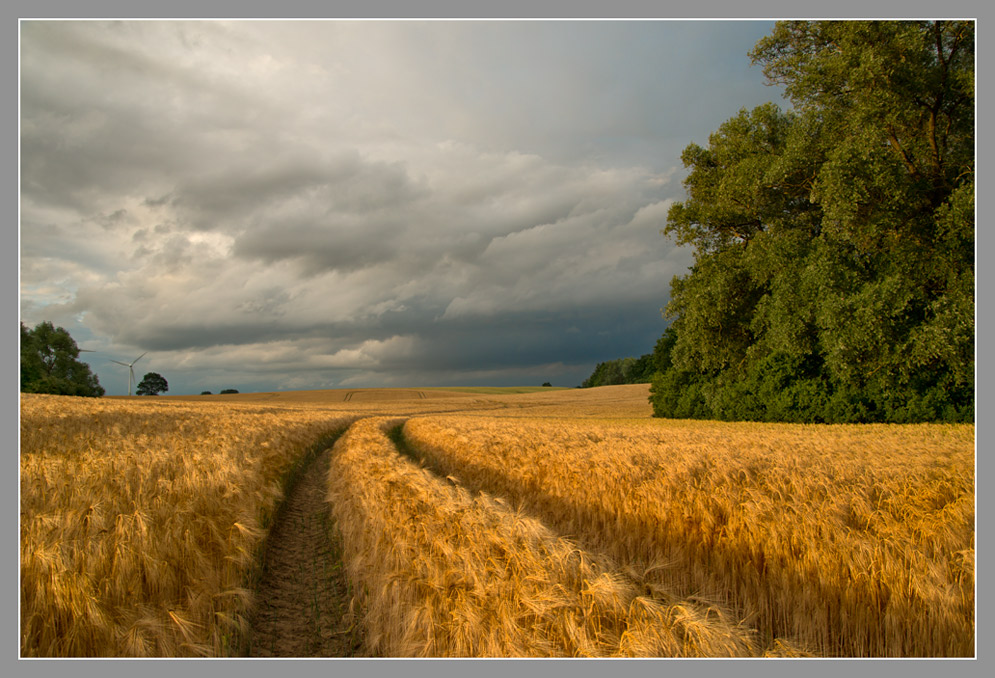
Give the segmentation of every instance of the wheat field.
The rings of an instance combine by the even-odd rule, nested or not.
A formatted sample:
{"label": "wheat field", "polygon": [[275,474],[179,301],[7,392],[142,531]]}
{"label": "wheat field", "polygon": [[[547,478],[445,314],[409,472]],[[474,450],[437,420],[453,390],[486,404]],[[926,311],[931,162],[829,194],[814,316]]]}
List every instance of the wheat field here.
{"label": "wheat field", "polygon": [[261,549],[289,481],[318,451],[332,446],[327,498],[352,588],[351,608],[370,656],[407,657],[598,656],[602,657],[975,656],[974,425],[816,426],[653,420],[643,385],[576,390],[364,390],[201,397],[87,399],[22,394],[20,425],[20,655],[26,657],[165,657],[238,655],[255,604],[253,584]]}

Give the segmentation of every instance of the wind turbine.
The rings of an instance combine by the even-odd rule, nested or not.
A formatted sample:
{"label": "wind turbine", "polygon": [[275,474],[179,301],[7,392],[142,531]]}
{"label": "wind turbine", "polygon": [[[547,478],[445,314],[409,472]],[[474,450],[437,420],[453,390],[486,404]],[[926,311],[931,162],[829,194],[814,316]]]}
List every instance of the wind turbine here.
{"label": "wind turbine", "polygon": [[133,365],[145,355],[148,353],[145,352],[129,364],[120,361],[112,360],[110,361],[117,364],[129,367],[130,376],[129,377],[129,390],[128,395],[131,396],[131,390],[132,384],[134,380],[134,376]]}

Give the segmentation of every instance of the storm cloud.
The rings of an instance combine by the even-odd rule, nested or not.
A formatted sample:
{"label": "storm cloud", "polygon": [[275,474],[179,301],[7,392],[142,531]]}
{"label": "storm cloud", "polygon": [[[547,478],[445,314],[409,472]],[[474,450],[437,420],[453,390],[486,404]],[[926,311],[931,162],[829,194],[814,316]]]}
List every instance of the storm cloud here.
{"label": "storm cloud", "polygon": [[176,21],[23,21],[21,25],[21,318],[28,326],[47,319],[70,330],[110,394],[126,392],[125,375],[111,362],[150,353],[137,367],[165,375],[174,394],[234,387],[244,391],[346,386],[580,383],[599,361],[648,352],[667,324],[662,314],[672,276],[684,274],[693,257],[661,235],[670,203],[682,199],[680,151],[690,142],[707,143],[707,135],[741,108],[780,99],[745,54],[771,27],[766,22]]}

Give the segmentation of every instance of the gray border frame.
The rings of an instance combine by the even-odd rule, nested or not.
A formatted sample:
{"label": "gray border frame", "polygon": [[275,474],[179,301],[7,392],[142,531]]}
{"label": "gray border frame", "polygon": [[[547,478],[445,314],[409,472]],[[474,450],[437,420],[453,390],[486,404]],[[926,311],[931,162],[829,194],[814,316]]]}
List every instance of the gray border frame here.
{"label": "gray border frame", "polygon": [[[848,0],[831,5],[774,0],[749,3],[697,2],[674,7],[649,0],[573,1],[521,0],[501,4],[452,0],[433,0],[414,3],[401,0],[334,1],[300,0],[231,2],[180,0],[168,5],[109,0],[80,3],[69,0],[11,0],[2,5],[2,79],[7,96],[2,109],[3,204],[8,215],[0,273],[9,286],[2,303],[19,314],[18,128],[19,18],[423,18],[724,18],[731,19],[954,17],[977,18],[978,113],[991,109],[987,62],[987,19],[995,14],[978,1],[941,3],[911,0],[899,4]],[[13,547],[2,561],[2,664],[5,675],[46,675],[68,671],[98,676],[144,674],[169,675],[184,671],[266,676],[289,669],[296,674],[325,676],[339,671],[360,676],[399,673],[430,676],[476,674],[502,676],[518,672],[600,676],[604,674],[657,675],[667,670],[690,676],[730,673],[768,676],[806,674],[833,676],[841,672],[933,676],[941,672],[957,675],[992,675],[991,625],[992,595],[987,579],[977,581],[976,659],[866,660],[857,659],[781,660],[517,660],[360,660],[93,660],[65,659],[19,660],[18,587],[19,548]],[[991,523],[986,519],[990,503],[981,489],[988,486],[992,463],[986,452],[992,439],[982,416],[990,402],[991,370],[976,342],[977,425],[976,430],[976,478],[977,562],[986,567],[992,558]],[[19,338],[11,323],[2,336],[6,360],[0,362],[0,373],[10,389],[3,389],[2,429],[16,447],[18,425],[18,393],[13,385],[20,367],[13,360]],[[11,452],[5,462],[3,540],[17,541],[18,455]],[[976,268],[976,337],[987,336],[990,328],[989,273]],[[977,147],[981,170],[992,153],[989,137],[979,125]],[[976,262],[991,250],[988,232],[978,228]],[[977,206],[978,224],[990,210],[983,199]],[[987,196],[986,175],[981,171],[978,195]]]}

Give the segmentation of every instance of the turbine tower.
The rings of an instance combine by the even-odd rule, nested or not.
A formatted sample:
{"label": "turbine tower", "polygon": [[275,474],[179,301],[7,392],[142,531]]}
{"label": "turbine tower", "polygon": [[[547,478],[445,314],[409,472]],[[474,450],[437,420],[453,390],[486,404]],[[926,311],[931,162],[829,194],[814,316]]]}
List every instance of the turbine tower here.
{"label": "turbine tower", "polygon": [[120,361],[112,360],[110,361],[117,364],[129,367],[129,388],[128,395],[131,395],[132,384],[134,381],[134,376],[133,365],[145,355],[148,353],[145,352],[129,364]]}

